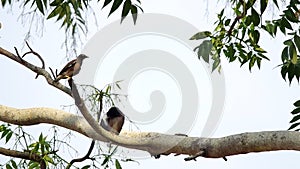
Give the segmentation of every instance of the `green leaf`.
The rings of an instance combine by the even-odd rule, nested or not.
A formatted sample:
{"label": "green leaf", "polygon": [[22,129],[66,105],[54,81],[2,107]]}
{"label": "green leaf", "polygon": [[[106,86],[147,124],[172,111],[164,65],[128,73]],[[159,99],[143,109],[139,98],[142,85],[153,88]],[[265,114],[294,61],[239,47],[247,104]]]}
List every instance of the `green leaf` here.
{"label": "green leaf", "polygon": [[300,122],[292,124],[288,130],[290,130],[296,127],[300,124]]}
{"label": "green leaf", "polygon": [[210,40],[206,40],[202,42],[199,47],[198,53],[198,57],[199,59],[201,55],[203,59],[203,60],[208,63],[209,63],[209,56],[212,48],[212,44]]}
{"label": "green leaf", "polygon": [[43,134],[41,133],[39,137],[39,142],[43,142]]}
{"label": "green leaf", "polygon": [[119,8],[123,1],[124,0],[114,0],[113,4],[110,11],[108,16],[109,16]]}
{"label": "green leaf", "polygon": [[82,169],[86,169],[90,168],[90,165],[87,165],[81,168]]}
{"label": "green leaf", "polygon": [[53,10],[52,11],[48,16],[47,19],[49,19],[59,14],[60,12],[61,14],[62,8],[61,6],[58,6]]}
{"label": "green leaf", "polygon": [[294,41],[299,52],[300,52],[300,37],[297,35],[294,36]]}
{"label": "green leaf", "polygon": [[110,3],[111,3],[112,0],[105,0],[104,4],[102,8],[102,9],[108,5]]}
{"label": "green leaf", "polygon": [[283,26],[288,29],[293,30],[293,29],[290,23],[283,17],[280,21],[281,26]]}
{"label": "green leaf", "polygon": [[261,59],[259,58],[257,58],[256,62],[259,69],[261,68]]}
{"label": "green leaf", "polygon": [[122,22],[128,14],[130,10],[132,5],[131,0],[126,0],[123,6],[123,8],[121,16],[122,17],[121,20],[121,24]]}
{"label": "green leaf", "polygon": [[276,33],[276,28],[278,28],[274,25],[269,22],[271,21],[266,21],[266,25],[262,25],[262,28],[266,31],[272,36],[273,36],[273,38]]}
{"label": "green leaf", "polygon": [[[220,62],[220,61],[219,57],[216,59],[214,59],[212,70],[212,73],[218,66],[219,68]],[[216,53],[215,55],[217,55]]]}
{"label": "green leaf", "polygon": [[300,119],[300,115],[295,115],[297,116],[294,116],[292,120],[291,119],[290,123],[293,123],[299,120]]}
{"label": "green leaf", "polygon": [[277,0],[273,0],[274,3],[279,10],[279,6]]}
{"label": "green leaf", "polygon": [[1,136],[1,139],[7,135],[10,131],[11,130],[8,129],[4,130],[4,131]]}
{"label": "green leaf", "polygon": [[[7,1],[5,0],[1,0],[2,6],[3,7],[4,7]],[[25,5],[24,4],[24,6],[25,6]]]}
{"label": "green leaf", "polygon": [[260,38],[260,34],[258,30],[253,30],[255,31],[250,31],[249,33],[249,37],[254,44],[257,44]]}
{"label": "green leaf", "polygon": [[210,36],[211,36],[211,32],[207,31],[201,31],[203,32],[199,32],[194,35],[189,39],[192,40],[197,40],[206,38]]}
{"label": "green leaf", "polygon": [[38,152],[39,146],[41,144],[35,144],[34,149],[31,151],[35,152]]}
{"label": "green leaf", "polygon": [[260,47],[255,47],[254,50],[261,53],[266,53],[266,51]]}
{"label": "green leaf", "polygon": [[282,33],[285,34],[286,34],[285,26],[281,25],[279,25],[279,27]]}
{"label": "green leaf", "polygon": [[47,7],[47,0],[43,0],[43,3],[46,10]]}
{"label": "green leaf", "polygon": [[[246,9],[248,9],[254,5],[256,1],[257,0],[249,0],[246,4]],[[245,4],[240,4],[243,5]],[[241,0],[240,2],[242,2]]]}
{"label": "green leaf", "polygon": [[288,75],[289,83],[291,84],[293,77],[294,79],[295,71],[295,66],[292,64],[291,63],[288,67]]}
{"label": "green leaf", "polygon": [[64,1],[62,0],[55,0],[51,2],[50,5],[51,6],[57,6],[55,7],[62,5],[60,4]]}
{"label": "green leaf", "polygon": [[101,166],[104,166],[109,160],[110,156],[105,156],[105,158],[102,163]]}
{"label": "green leaf", "polygon": [[35,0],[36,2],[37,7],[42,14],[44,15],[44,12],[42,0]]}
{"label": "green leaf", "polygon": [[17,169],[18,168],[16,162],[13,160],[10,161],[14,169]]}
{"label": "green leaf", "polygon": [[296,101],[293,105],[296,107],[300,107],[300,100]]}
{"label": "green leaf", "polygon": [[294,65],[297,64],[297,53],[294,43],[292,43],[292,44],[289,48],[289,54],[291,61]]}
{"label": "green leaf", "polygon": [[227,19],[224,24],[226,26],[228,26],[230,23],[231,19]]}
{"label": "green leaf", "polygon": [[299,65],[295,65],[295,75],[298,82],[299,82],[300,74],[300,66]]}
{"label": "green leaf", "polygon": [[11,165],[7,163],[6,165],[6,169],[14,169],[10,166]]}
{"label": "green leaf", "polygon": [[44,160],[51,163],[52,164],[54,164],[54,162],[52,158],[51,158],[47,155],[46,154],[43,158]]}
{"label": "green leaf", "polygon": [[286,75],[288,71],[288,67],[286,66],[282,66],[281,69],[281,75],[284,80],[286,80]]}
{"label": "green leaf", "polygon": [[283,50],[281,56],[282,62],[284,62],[288,60],[289,58],[288,49],[287,45]]}
{"label": "green leaf", "polygon": [[106,89],[105,93],[108,94],[109,94],[111,90],[111,86],[109,85]]}
{"label": "green leaf", "polygon": [[225,50],[223,51],[227,58],[228,57],[229,58],[229,62],[233,62],[236,58],[235,54],[236,50],[234,49],[233,45],[229,45],[228,47],[227,45],[227,50]]}
{"label": "green leaf", "polygon": [[261,16],[263,14],[267,6],[268,2],[268,0],[260,0],[260,6]]}
{"label": "green leaf", "polygon": [[271,60],[263,54],[261,53],[257,53],[262,59],[265,59],[269,61]]}
{"label": "green leaf", "polygon": [[13,132],[11,130],[6,136],[6,143],[9,141],[12,136]]}
{"label": "green leaf", "polygon": [[116,169],[122,169],[122,168],[118,160],[116,158],[115,163],[115,165]]}
{"label": "green leaf", "polygon": [[218,18],[221,19],[224,13],[224,10],[225,8],[221,10],[220,14],[218,14]]}
{"label": "green leaf", "polygon": [[258,26],[260,22],[260,18],[259,15],[253,7],[251,9],[251,16],[252,22],[254,26]]}
{"label": "green leaf", "polygon": [[39,163],[37,162],[33,162],[29,167],[29,169],[33,169],[38,167],[39,165]]}
{"label": "green leaf", "polygon": [[137,16],[137,7],[133,5],[131,7],[131,12],[134,24],[136,24],[137,18],[138,14]]}
{"label": "green leaf", "polygon": [[296,23],[298,22],[298,20],[295,15],[293,11],[291,10],[293,9],[288,9],[284,11],[285,17],[290,21]]}
{"label": "green leaf", "polygon": [[249,64],[249,70],[250,72],[252,68],[255,64],[256,60],[257,60],[256,55],[251,56],[253,57],[249,56],[251,57]]}
{"label": "green leaf", "polygon": [[290,39],[285,41],[282,43],[288,46],[292,46],[293,44],[292,40]]}

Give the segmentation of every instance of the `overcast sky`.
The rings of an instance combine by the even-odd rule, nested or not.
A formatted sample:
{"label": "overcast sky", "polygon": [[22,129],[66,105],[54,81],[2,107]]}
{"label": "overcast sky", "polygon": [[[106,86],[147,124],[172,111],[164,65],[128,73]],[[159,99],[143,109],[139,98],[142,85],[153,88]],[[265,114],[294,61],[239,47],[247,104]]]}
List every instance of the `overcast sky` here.
{"label": "overcast sky", "polygon": [[[239,64],[234,63],[228,64],[227,60],[223,58],[222,66],[226,84],[226,97],[225,106],[222,117],[217,129],[211,137],[220,137],[238,133],[271,130],[286,130],[289,126],[289,121],[292,118],[289,112],[293,109],[292,103],[299,99],[299,87],[297,83],[294,83],[290,86],[281,78],[280,71],[276,66],[281,63],[280,56],[283,47],[282,42],[284,37],[280,36],[274,40],[267,36],[263,36],[261,40],[261,44],[268,52],[268,56],[272,61],[263,61],[261,71],[256,68],[250,73],[246,67],[240,68]],[[62,108],[61,105],[67,105],[72,103],[71,99],[63,93],[47,84],[43,78],[34,79],[35,74],[5,57],[0,57],[0,76],[2,80],[0,91],[1,95],[0,100],[1,104],[17,108],[42,107]],[[183,168],[228,168],[232,169],[245,168],[271,168],[278,169],[286,167],[291,168],[298,168],[296,161],[299,159],[300,153],[293,151],[279,151],[277,152],[254,153],[229,157],[227,163],[222,159],[210,159],[198,158],[197,161],[186,162],[183,160],[184,156],[173,157],[172,154],[168,157],[163,156],[159,159],[149,159],[139,160],[140,164],[134,163],[121,163],[124,168],[164,168],[168,167]],[[216,15],[215,15],[224,4],[218,5],[211,1],[207,2],[192,0],[188,3],[178,0],[165,0],[163,1],[154,0],[142,2],[145,13],[160,13],[178,17],[188,22],[200,30],[212,30]],[[34,36],[30,42],[33,48],[43,56],[47,65],[46,66],[61,68],[65,63],[63,49],[60,48],[63,41],[63,30],[59,30],[59,25],[53,25],[54,21],[46,22],[44,33],[42,37]],[[10,13],[8,9],[0,11],[0,21],[2,24],[0,31],[0,44],[3,48],[13,52],[15,47],[22,48],[24,36],[26,31],[18,18],[19,11],[16,5]],[[108,9],[101,12],[101,22],[99,22],[99,29],[118,19],[120,15],[115,13],[108,19],[105,18],[108,13]],[[82,143],[88,141],[89,139],[76,134],[76,141],[73,146],[83,152],[79,153],[83,155],[88,147],[82,147]],[[40,132],[48,132],[49,124],[46,129],[40,130],[39,126],[26,128],[37,136]],[[88,38],[84,40],[87,42],[96,32],[92,28]],[[30,58],[34,63],[39,64],[39,62]],[[193,128],[194,132],[198,128]],[[145,103],[144,108],[148,106]]]}

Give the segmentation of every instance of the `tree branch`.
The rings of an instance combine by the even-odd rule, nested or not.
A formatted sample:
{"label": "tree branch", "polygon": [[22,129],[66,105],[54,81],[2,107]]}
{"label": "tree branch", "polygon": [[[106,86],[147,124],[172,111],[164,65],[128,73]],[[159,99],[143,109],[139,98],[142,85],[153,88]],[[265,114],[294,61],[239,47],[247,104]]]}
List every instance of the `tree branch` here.
{"label": "tree branch", "polygon": [[90,155],[93,149],[95,144],[95,140],[92,140],[90,147],[87,153],[84,157],[80,158],[72,159],[66,168],[67,169],[69,169],[73,164],[77,162],[81,162],[87,159],[90,159]]}
{"label": "tree branch", "polygon": [[[21,64],[39,75],[44,76],[48,83],[74,98],[75,103],[85,118],[64,111],[48,108],[41,108],[19,109],[12,108],[0,105],[0,121],[18,125],[35,125],[41,123],[45,123],[57,125],[80,133],[93,139],[106,142],[111,142],[126,147],[146,151],[153,155],[168,155],[172,153],[190,155],[190,157],[185,160],[194,160],[200,156],[208,158],[223,158],[227,156],[257,152],[283,150],[295,150],[300,151],[300,133],[291,131],[272,131],[240,134],[219,138],[185,137],[187,136],[160,134],[161,133],[143,132],[121,132],[120,136],[111,133],[103,129],[94,119],[90,114],[79,94],[75,85],[72,87],[73,91],[59,83],[54,82],[49,73],[44,69],[45,65],[41,68],[34,65],[11,53],[0,47],[0,54],[1,54]],[[31,52],[33,51],[29,46]]]}
{"label": "tree branch", "polygon": [[41,156],[31,152],[24,152],[13,150],[7,149],[0,147],[0,154],[8,156],[13,157],[29,160],[34,161],[40,163],[40,168],[42,169],[46,169],[46,165],[44,160],[43,160]]}
{"label": "tree branch", "polygon": [[[209,158],[221,158],[232,155],[245,154],[252,152],[259,152],[283,150],[293,150],[300,151],[300,133],[295,131],[269,131],[246,133],[239,134],[218,138],[187,137],[185,136],[171,135],[149,132],[128,132],[122,131],[120,136],[129,140],[140,140],[142,146],[118,144],[125,147],[132,148],[149,152],[151,155],[155,155],[159,154],[168,155],[172,153],[189,155],[192,157],[186,160],[192,159],[199,156]],[[96,133],[94,129],[88,124],[84,118],[70,113],[59,110],[48,108],[17,109],[8,107],[2,105],[0,108],[0,121],[18,125],[35,125],[41,123],[53,124],[76,131],[84,135],[96,140],[108,142],[108,140]]]}
{"label": "tree branch", "polygon": [[[49,84],[71,96],[71,90],[65,86],[59,83],[55,82],[54,81],[51,77],[51,76],[45,69],[45,65],[42,61],[43,64],[42,67],[39,67],[32,64],[28,62],[21,57],[16,56],[16,55],[0,47],[0,54],[9,58],[26,67],[36,73],[38,74],[36,75],[41,75],[45,77],[45,78],[48,83]],[[31,52],[29,52],[30,53],[32,53],[41,58],[41,56],[40,55],[36,55],[36,52],[32,51],[32,50],[30,47]],[[18,53],[17,55],[19,55]],[[29,48],[29,45],[28,46]],[[28,51],[27,53],[28,54]]]}
{"label": "tree branch", "polygon": [[[143,146],[144,143],[139,140],[135,139],[129,140],[126,138],[121,138],[121,137],[103,129],[94,119],[90,114],[88,109],[86,107],[84,102],[80,96],[80,95],[75,84],[74,84],[72,79],[68,80],[70,87],[75,89],[72,90],[56,82],[52,79],[50,74],[44,69],[45,65],[41,68],[31,64],[28,62],[22,59],[22,58],[18,52],[18,50],[16,50],[17,56],[0,47],[0,54],[1,54],[23,65],[34,72],[45,77],[45,78],[49,84],[61,90],[66,93],[74,99],[76,105],[84,117],[92,127],[98,134],[98,139],[102,139],[109,140],[112,142],[118,143],[120,145],[124,145],[139,146]],[[30,53],[36,54],[30,46],[28,45],[29,50],[30,48]],[[27,53],[26,53],[22,56],[24,57]],[[52,73],[53,75],[53,71],[51,71]],[[40,55],[37,56],[41,57]],[[72,96],[75,95],[74,97]]]}

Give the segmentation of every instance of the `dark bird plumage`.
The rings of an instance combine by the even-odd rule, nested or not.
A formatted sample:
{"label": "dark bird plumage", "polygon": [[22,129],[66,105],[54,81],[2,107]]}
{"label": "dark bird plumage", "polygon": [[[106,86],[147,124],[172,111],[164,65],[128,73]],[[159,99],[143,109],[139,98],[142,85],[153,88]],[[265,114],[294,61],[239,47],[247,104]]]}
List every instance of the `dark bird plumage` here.
{"label": "dark bird plumage", "polygon": [[54,81],[57,82],[62,79],[71,79],[73,76],[78,74],[81,68],[82,63],[85,58],[87,58],[89,57],[83,54],[80,54],[77,58],[71,61],[65,65],[65,66],[60,72],[57,76]]}
{"label": "dark bird plumage", "polygon": [[107,113],[106,112],[106,116],[103,120],[102,118],[100,125],[106,130],[112,132],[116,134],[119,134],[122,129],[124,122],[124,115],[120,110],[119,108],[115,107],[111,107]]}

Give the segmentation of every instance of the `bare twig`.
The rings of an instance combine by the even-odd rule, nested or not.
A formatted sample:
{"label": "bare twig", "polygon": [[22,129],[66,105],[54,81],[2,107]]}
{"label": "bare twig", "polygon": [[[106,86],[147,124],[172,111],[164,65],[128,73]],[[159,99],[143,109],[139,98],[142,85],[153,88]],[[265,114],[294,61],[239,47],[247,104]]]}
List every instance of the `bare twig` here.
{"label": "bare twig", "polygon": [[34,65],[30,63],[25,60],[23,60],[21,56],[20,56],[18,51],[17,48],[15,48],[16,52],[17,55],[14,54],[0,47],[0,54],[9,58],[21,64],[39,75],[40,75],[44,76],[48,83],[49,84],[66,93],[67,94],[72,97],[72,95],[71,90],[67,87],[63,85],[60,83],[54,82],[54,81],[51,76],[51,74],[46,71],[42,65],[42,68]]}
{"label": "bare twig", "polygon": [[204,150],[200,150],[199,152],[194,155],[184,158],[185,161],[189,161],[193,160],[196,161],[196,158],[202,156],[204,156],[206,151]]}
{"label": "bare twig", "polygon": [[57,76],[57,68],[56,70],[56,74],[54,74],[54,72],[50,66],[49,69],[53,77],[54,80]]}
{"label": "bare twig", "polygon": [[[42,67],[40,68],[45,69],[45,63],[43,59],[42,58],[39,53],[35,52],[30,46],[27,41],[26,43],[27,46],[30,50],[31,51],[24,53],[21,57],[16,47],[14,47],[17,55],[19,59],[23,62],[24,62],[24,59],[23,59],[26,55],[31,54],[32,54],[38,57],[42,64]],[[40,74],[38,72],[35,78],[36,80]]]}
{"label": "bare twig", "polygon": [[67,169],[69,169],[73,164],[77,162],[81,162],[87,159],[91,159],[90,155],[93,149],[95,144],[95,140],[92,140],[90,147],[87,153],[84,157],[75,159],[72,159],[66,168]]}

